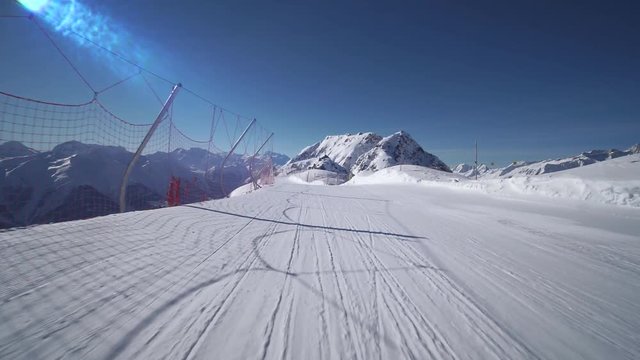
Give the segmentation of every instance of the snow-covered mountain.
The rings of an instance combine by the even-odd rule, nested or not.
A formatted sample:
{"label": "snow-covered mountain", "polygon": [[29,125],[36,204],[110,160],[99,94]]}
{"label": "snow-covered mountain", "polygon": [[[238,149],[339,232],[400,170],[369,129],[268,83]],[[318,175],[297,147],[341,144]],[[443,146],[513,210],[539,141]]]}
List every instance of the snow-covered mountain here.
{"label": "snow-covered mountain", "polygon": [[452,170],[453,173],[458,174],[465,176],[470,177],[475,175],[475,169],[474,165],[467,164],[463,163],[456,165]]}
{"label": "snow-covered mountain", "polygon": [[362,133],[352,134],[328,136],[323,140],[305,148],[296,156],[287,163],[291,164],[302,161],[307,161],[316,158],[327,156],[333,161],[346,169],[351,170],[356,163],[359,157],[373,148],[383,137],[370,132]]}
{"label": "snow-covered mountain", "polygon": [[[322,141],[305,148],[281,169],[281,173],[287,174],[298,171],[310,169],[318,169],[317,165],[319,161],[324,161],[327,170],[331,167],[336,168],[335,172],[341,173],[343,170],[354,174],[365,171],[376,171],[388,167],[402,164],[423,166],[444,171],[451,172],[448,166],[436,156],[427,152],[406,132],[400,131],[384,138],[371,132],[364,133],[328,136]],[[335,164],[328,165],[329,160]]]}
{"label": "snow-covered mountain", "polygon": [[[0,228],[85,218],[112,213],[118,211],[117,200],[122,176],[133,154],[121,147],[86,144],[75,141],[58,144],[50,151],[38,152],[16,142],[0,144]],[[135,210],[154,208],[164,203],[171,175],[181,179],[181,201],[185,203],[199,201],[208,198],[221,198],[224,194],[220,184],[220,166],[226,154],[211,153],[199,148],[177,149],[170,153],[158,152],[141,156],[129,179],[127,190],[127,204],[130,209]],[[224,166],[224,192],[228,192],[251,180],[248,168],[252,159],[247,156],[233,154]],[[253,159],[252,169],[260,169],[266,164],[267,156],[263,155]]]}
{"label": "snow-covered mountain", "polygon": [[0,145],[0,158],[4,158],[24,156],[28,156],[37,153],[37,151],[28,147],[17,141],[8,141]]}
{"label": "snow-covered mountain", "polygon": [[301,171],[318,169],[343,174],[347,174],[350,172],[339,164],[334,161],[327,155],[324,155],[319,157],[314,157],[307,159],[287,163],[281,170],[282,173],[288,174]]}
{"label": "snow-covered mountain", "polygon": [[447,172],[451,172],[448,166],[436,156],[423,150],[421,146],[406,132],[400,131],[382,139],[371,149],[357,158],[353,173],[364,171],[375,171],[397,165],[417,165]]}
{"label": "snow-covered mountain", "polygon": [[268,151],[264,153],[264,156],[268,156],[272,158],[272,163],[276,166],[281,166],[286,164],[290,159],[290,157],[284,154],[277,153],[275,152]]}
{"label": "snow-covered mountain", "polygon": [[[572,157],[548,160],[528,162],[524,161],[513,162],[507,166],[499,168],[490,168],[484,164],[479,165],[477,171],[479,178],[506,178],[546,174],[588,165],[640,152],[640,144],[637,144],[624,151],[615,149],[603,150],[591,150]],[[458,164],[452,172],[469,177],[475,177],[476,173],[474,166],[467,164]]]}

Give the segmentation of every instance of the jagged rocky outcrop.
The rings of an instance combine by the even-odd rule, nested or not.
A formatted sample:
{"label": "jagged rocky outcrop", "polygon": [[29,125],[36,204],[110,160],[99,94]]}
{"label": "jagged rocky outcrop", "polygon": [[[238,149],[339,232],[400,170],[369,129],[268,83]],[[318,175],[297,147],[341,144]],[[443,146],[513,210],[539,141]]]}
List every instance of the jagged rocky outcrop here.
{"label": "jagged rocky outcrop", "polygon": [[382,139],[371,149],[360,156],[352,170],[355,173],[363,171],[373,171],[397,165],[417,165],[447,172],[451,172],[448,166],[436,156],[427,152],[406,132],[401,131]]}
{"label": "jagged rocky outcrop", "polygon": [[[366,171],[375,171],[397,165],[419,165],[447,172],[451,172],[448,166],[436,156],[427,152],[406,132],[400,131],[389,136],[383,137],[370,132],[354,134],[328,136],[323,140],[305,148],[282,168],[280,172],[286,174],[315,168],[314,164],[321,159],[326,158],[343,168],[346,172],[354,174]],[[342,172],[340,168],[335,172]]]}
{"label": "jagged rocky outcrop", "polygon": [[328,136],[323,140],[305,148],[296,156],[287,163],[292,164],[299,162],[327,156],[336,163],[349,170],[354,166],[360,156],[373,148],[383,137],[370,132],[365,133],[349,134]]}

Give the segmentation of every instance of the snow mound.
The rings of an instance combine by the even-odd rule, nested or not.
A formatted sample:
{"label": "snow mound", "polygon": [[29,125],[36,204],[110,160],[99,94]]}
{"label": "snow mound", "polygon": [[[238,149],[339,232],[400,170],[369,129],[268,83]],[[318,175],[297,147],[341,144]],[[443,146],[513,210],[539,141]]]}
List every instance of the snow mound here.
{"label": "snow mound", "polygon": [[468,182],[463,185],[472,188],[477,187],[484,191],[492,193],[525,194],[534,194],[548,197],[574,199],[603,204],[620,205],[635,207],[640,207],[640,154],[635,154],[597,163],[589,166],[576,168],[569,170],[545,175],[517,177],[506,179],[488,179],[476,182]]}
{"label": "snow mound", "polygon": [[397,165],[373,172],[371,171],[359,173],[348,182],[347,185],[385,184],[414,184],[436,182],[441,182],[448,183],[452,182],[469,181],[464,176],[422,166],[412,165]]}
{"label": "snow mound", "polygon": [[248,183],[246,184],[241,186],[233,190],[229,195],[230,198],[245,195],[255,191],[254,184],[252,183]]}
{"label": "snow mound", "polygon": [[451,174],[422,167],[398,166],[390,168],[371,174],[364,174],[356,176],[348,183],[353,185],[372,184],[409,183],[431,186],[442,186],[453,189],[469,190],[512,197],[527,196],[533,195],[548,198],[579,200],[591,203],[640,207],[640,153],[602,162],[586,167],[581,167],[551,174],[490,179],[484,178],[477,181],[471,180],[460,174]]}
{"label": "snow mound", "polygon": [[338,173],[330,171],[319,169],[312,169],[290,174],[286,179],[290,182],[300,184],[323,185],[339,185],[347,181],[347,174],[343,173]]}

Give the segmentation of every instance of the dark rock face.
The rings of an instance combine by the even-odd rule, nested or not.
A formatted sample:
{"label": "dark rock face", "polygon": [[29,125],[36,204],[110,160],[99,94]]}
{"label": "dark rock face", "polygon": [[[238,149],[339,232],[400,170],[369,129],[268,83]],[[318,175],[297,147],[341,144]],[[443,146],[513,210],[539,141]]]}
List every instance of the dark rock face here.
{"label": "dark rock face", "polygon": [[28,147],[17,141],[8,141],[0,145],[0,158],[7,158],[27,156],[32,155],[37,153],[37,151]]}
{"label": "dark rock face", "polygon": [[[384,138],[373,133],[364,133],[328,136],[322,141],[307,147],[291,160],[281,169],[281,173],[287,174],[298,171],[318,168],[317,162],[327,162],[326,157],[350,173],[355,173],[363,171],[376,171],[388,167],[398,165],[419,165],[447,172],[451,172],[448,166],[436,156],[427,152],[406,132],[401,131]],[[341,169],[330,170],[329,165],[323,165],[323,169],[340,173]]]}
{"label": "dark rock face", "polygon": [[376,171],[388,167],[398,165],[415,165],[422,166],[446,172],[451,172],[450,168],[436,156],[427,152],[406,132],[400,131],[379,141],[374,148],[361,156],[356,163],[354,172],[367,171]]}

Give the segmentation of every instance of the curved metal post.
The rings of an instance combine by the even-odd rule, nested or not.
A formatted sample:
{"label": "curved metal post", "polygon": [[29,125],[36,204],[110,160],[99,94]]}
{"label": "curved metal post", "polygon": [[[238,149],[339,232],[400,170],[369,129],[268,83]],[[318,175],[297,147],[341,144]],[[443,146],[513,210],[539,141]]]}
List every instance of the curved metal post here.
{"label": "curved metal post", "polygon": [[253,162],[255,158],[257,155],[272,137],[273,137],[274,133],[271,133],[269,136],[258,149],[259,150],[255,151],[250,160],[249,168],[250,176],[254,185],[254,189],[256,189],[260,188],[260,186],[257,181],[254,177],[252,171]]}
{"label": "curved metal post", "polygon": [[223,181],[223,179],[224,167],[228,159],[237,147],[246,134],[252,126],[256,123],[255,117],[243,132],[238,139],[234,144],[229,152],[223,161],[220,168],[220,185],[222,193],[225,197],[229,197],[224,188]]}
{"label": "curved metal post", "polygon": [[159,125],[167,115],[169,109],[182,85],[180,84],[175,84],[168,98],[165,102],[160,112],[156,118],[153,124],[145,136],[128,165],[122,179],[119,195],[119,205],[121,213],[126,211],[126,194],[128,179],[140,156],[153,134]]}

